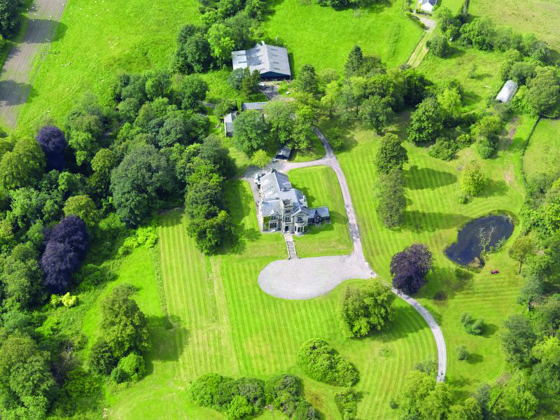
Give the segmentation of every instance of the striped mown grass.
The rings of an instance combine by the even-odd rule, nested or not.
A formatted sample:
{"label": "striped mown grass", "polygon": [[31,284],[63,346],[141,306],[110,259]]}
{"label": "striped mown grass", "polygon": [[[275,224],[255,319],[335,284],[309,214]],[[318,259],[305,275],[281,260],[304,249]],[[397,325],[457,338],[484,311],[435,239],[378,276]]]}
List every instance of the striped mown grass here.
{"label": "striped mown grass", "polygon": [[[274,298],[261,291],[256,280],[260,270],[273,260],[287,257],[282,235],[260,235],[249,185],[238,180],[230,184],[228,201],[233,204],[233,217],[242,237],[241,245],[221,255],[206,257],[199,253],[186,233],[184,216],[178,211],[162,216],[160,228],[161,265],[167,308],[173,327],[159,334],[150,358],[151,374],[139,383],[111,398],[111,413],[116,418],[177,418],[202,419],[225,418],[215,412],[195,407],[188,403],[187,392],[190,381],[207,372],[217,372],[225,375],[266,377],[281,372],[291,372],[303,377],[306,397],[329,419],[340,418],[334,403],[336,388],[307,379],[295,364],[296,353],[300,345],[309,338],[317,337],[327,340],[345,357],[356,364],[362,377],[356,388],[365,394],[359,406],[359,418],[386,419],[394,416],[387,402],[399,392],[403,375],[417,363],[436,357],[435,343],[429,329],[420,316],[402,301],[397,301],[397,314],[393,328],[365,340],[348,340],[339,331],[336,313],[337,304],[345,284],[323,297],[307,301],[291,301]],[[266,413],[261,417],[268,419],[284,418],[277,413]],[[347,283],[359,285],[367,281],[356,280]],[[304,178],[314,176],[303,173]]]}
{"label": "striped mown grass", "polygon": [[[456,265],[445,257],[444,249],[456,240],[458,229],[468,221],[494,212],[517,214],[524,200],[520,166],[523,138],[517,138],[494,159],[483,161],[472,148],[462,151],[456,160],[446,162],[429,157],[426,150],[405,142],[410,162],[405,166],[407,203],[405,221],[401,228],[392,231],[383,226],[376,215],[374,195],[376,176],[373,162],[380,138],[373,132],[352,131],[349,136],[355,140],[351,148],[339,154],[339,159],[347,178],[357,214],[367,260],[383,280],[390,281],[389,265],[392,255],[413,243],[426,243],[434,255],[436,269],[430,274],[428,284],[418,296],[422,304],[430,310],[442,328],[448,347],[448,379],[458,393],[474,390],[479,383],[495,379],[505,367],[500,348],[499,329],[505,317],[521,309],[515,304],[521,282],[517,272],[517,264],[506,255],[512,240],[507,243],[505,249],[490,256],[484,269],[474,272],[471,280],[460,281],[456,275]],[[470,160],[477,160],[491,179],[484,194],[467,204],[458,204],[460,168]],[[476,318],[482,317],[490,324],[484,336],[474,337],[465,333],[459,321],[462,312],[469,312]],[[473,355],[468,362],[456,361],[455,348],[464,343]],[[535,121],[527,117],[517,122],[528,126]],[[489,276],[489,269],[500,269],[500,275]]]}
{"label": "striped mown grass", "polygon": [[303,236],[295,237],[296,248],[299,257],[309,257],[325,255],[341,255],[350,254],[352,250],[352,245],[349,233],[346,212],[340,187],[335,172],[329,167],[320,166],[293,170],[288,173],[292,185],[302,191],[307,198],[309,207],[328,206],[331,216],[331,224],[324,224],[319,227],[310,227]]}

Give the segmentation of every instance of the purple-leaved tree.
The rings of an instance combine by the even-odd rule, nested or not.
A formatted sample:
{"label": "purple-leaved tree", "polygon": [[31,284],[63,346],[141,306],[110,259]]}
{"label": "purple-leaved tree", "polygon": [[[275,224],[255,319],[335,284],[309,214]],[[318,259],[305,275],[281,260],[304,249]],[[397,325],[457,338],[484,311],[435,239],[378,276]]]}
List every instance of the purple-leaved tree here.
{"label": "purple-leaved tree", "polygon": [[72,274],[79,269],[80,263],[86,256],[89,245],[89,236],[87,232],[85,223],[79,218],[75,216],[70,216],[64,219],[49,232],[46,235],[45,249],[41,261],[41,267],[44,273],[44,283],[47,288],[53,292],[58,293],[63,293],[67,291],[71,283]]}
{"label": "purple-leaved tree", "polygon": [[47,171],[54,170],[62,171],[64,167],[64,149],[66,148],[67,144],[64,133],[56,127],[52,126],[44,126],[37,135],[37,142],[41,145],[46,157],[47,167]]}
{"label": "purple-leaved tree", "polygon": [[393,286],[407,294],[415,294],[426,282],[426,278],[433,265],[433,261],[432,254],[426,245],[422,244],[414,244],[393,256],[390,265],[390,271],[393,278]]}

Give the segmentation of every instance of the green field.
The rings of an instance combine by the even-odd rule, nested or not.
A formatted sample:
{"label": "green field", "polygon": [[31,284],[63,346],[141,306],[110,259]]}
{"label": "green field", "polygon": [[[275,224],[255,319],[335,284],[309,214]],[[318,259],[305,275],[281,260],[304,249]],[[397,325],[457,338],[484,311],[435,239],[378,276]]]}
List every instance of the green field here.
{"label": "green field", "polygon": [[[339,159],[347,177],[360,226],[366,256],[375,271],[385,279],[389,279],[389,263],[393,254],[414,243],[420,242],[428,245],[435,257],[435,270],[429,277],[429,284],[419,293],[419,300],[435,317],[442,328],[448,348],[448,379],[458,392],[474,390],[481,382],[495,380],[506,365],[500,350],[499,329],[504,317],[519,310],[516,300],[522,279],[517,274],[517,266],[507,255],[508,242],[505,249],[491,256],[485,269],[474,273],[472,280],[460,281],[455,276],[455,265],[444,256],[443,250],[455,240],[458,228],[469,220],[498,211],[519,212],[524,198],[521,177],[521,151],[525,136],[516,136],[508,150],[501,150],[495,159],[484,161],[471,149],[464,150],[456,161],[446,162],[429,157],[425,149],[406,144],[410,161],[405,168],[408,204],[404,226],[395,231],[386,229],[376,217],[373,194],[377,176],[372,164],[380,138],[372,132],[354,131],[348,134],[355,140],[349,149],[339,154]],[[458,179],[460,166],[472,159],[479,161],[491,178],[486,194],[465,205],[459,204],[457,198],[459,192]],[[465,310],[477,318],[482,316],[490,325],[486,334],[480,337],[468,336],[460,325],[459,317]],[[474,356],[468,363],[456,361],[455,348],[463,343]],[[518,132],[528,134],[527,127],[532,128],[533,119],[519,119]],[[500,275],[490,276],[487,271],[493,268],[500,269]]]}
{"label": "green field", "polygon": [[523,159],[526,177],[529,181],[539,174],[551,173],[553,169],[558,169],[560,166],[560,120],[541,119],[538,124],[531,138]]}
{"label": "green field", "polygon": [[352,245],[349,233],[345,208],[342,195],[336,175],[333,170],[327,167],[313,167],[290,171],[289,175],[292,185],[302,191],[307,198],[309,207],[328,206],[331,216],[331,224],[325,224],[320,227],[311,227],[304,236],[294,238],[299,257],[310,257],[328,255],[343,255],[350,254],[352,250]]}
{"label": "green field", "polygon": [[138,72],[167,66],[169,57],[175,46],[175,39],[180,27],[186,23],[199,21],[198,2],[193,0],[182,2],[167,0],[150,1],[146,0],[83,1],[69,0],[50,52],[42,64],[34,81],[32,93],[22,110],[18,124],[21,130],[30,131],[47,117],[59,123],[63,121],[66,114],[85,93],[90,92],[105,100],[110,93],[110,87],[116,75],[125,72]]}
{"label": "green field", "polygon": [[475,0],[470,3],[469,13],[475,17],[488,16],[499,26],[504,25],[510,27],[519,34],[532,33],[541,39],[547,42],[555,49],[560,49],[560,39],[558,36],[558,23],[560,20],[560,0],[501,0],[498,4],[494,1],[490,0]]}
{"label": "green field", "polygon": [[277,39],[285,45],[292,56],[292,64],[295,72],[305,64],[312,64],[319,70],[326,68],[342,70],[351,48],[355,45],[360,45],[365,54],[376,54],[389,66],[395,66],[405,63],[420,39],[423,31],[405,17],[402,11],[403,1],[395,0],[377,4],[368,9],[337,11],[328,7],[322,7],[314,2],[298,0],[285,0],[276,6],[275,11],[263,26],[270,39]]}
{"label": "green field", "polygon": [[[308,301],[290,301],[273,298],[262,292],[257,283],[258,274],[270,261],[287,257],[282,235],[260,235],[248,184],[238,181],[231,184],[229,200],[236,203],[234,217],[243,232],[242,245],[223,255],[205,257],[196,250],[193,240],[186,235],[184,217],[177,210],[161,217],[160,238],[161,264],[164,295],[158,297],[153,274],[159,265],[158,260],[141,249],[136,250],[124,263],[142,259],[141,275],[124,264],[118,281],[126,281],[139,286],[138,303],[157,324],[163,313],[158,299],[163,297],[173,329],[155,328],[154,347],[149,356],[150,374],[138,384],[109,396],[111,418],[121,419],[140,418],[186,418],[201,419],[224,418],[215,412],[191,406],[186,398],[189,382],[206,372],[218,372],[225,375],[266,377],[285,371],[304,377],[306,397],[329,418],[339,418],[334,402],[336,388],[313,381],[305,377],[295,363],[296,351],[305,340],[314,337],[326,339],[359,368],[361,379],[356,388],[365,394],[359,406],[360,418],[383,419],[393,416],[388,403],[399,390],[403,376],[415,363],[436,358],[435,344],[430,331],[420,316],[403,301],[397,302],[397,316],[393,327],[385,333],[363,340],[344,339],[339,331],[336,316],[336,307],[343,286],[326,296]],[[99,322],[94,305],[87,315],[87,333],[95,334],[93,324]],[[278,414],[265,413],[262,418],[284,418]],[[150,293],[150,299],[145,299],[141,294],[144,290]],[[143,281],[151,276],[151,287]],[[322,241],[320,232],[316,241]]]}
{"label": "green field", "polygon": [[[438,58],[432,54],[428,53],[418,68],[429,80],[439,85],[454,79],[460,82],[465,92],[465,103],[467,110],[475,109],[482,110],[486,107],[486,100],[496,96],[503,84],[500,77],[499,72],[502,53],[482,51],[474,49],[468,49],[464,50],[458,50],[454,56],[447,58]],[[473,64],[476,65],[476,78],[469,77]]]}

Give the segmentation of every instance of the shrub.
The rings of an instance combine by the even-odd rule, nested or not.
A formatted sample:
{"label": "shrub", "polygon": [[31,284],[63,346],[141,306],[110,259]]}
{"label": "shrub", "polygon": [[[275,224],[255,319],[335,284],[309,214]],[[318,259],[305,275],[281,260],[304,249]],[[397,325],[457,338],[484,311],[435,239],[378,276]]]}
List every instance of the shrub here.
{"label": "shrub", "polygon": [[117,359],[113,355],[111,350],[108,344],[105,340],[99,339],[93,346],[91,351],[90,360],[90,366],[92,370],[96,373],[106,375],[110,374],[117,364]]}
{"label": "shrub", "polygon": [[111,378],[115,383],[130,382],[135,382],[141,379],[146,374],[146,368],[144,359],[142,356],[135,353],[132,353],[120,359],[116,368],[111,372]]}
{"label": "shrub", "polygon": [[297,356],[297,363],[308,376],[318,381],[337,386],[350,386],[356,383],[359,378],[359,374],[356,368],[352,364],[341,357],[332,346],[323,340],[317,339],[311,339],[304,343],[299,350]]}
{"label": "shrub", "polygon": [[485,323],[482,318],[475,320],[470,314],[465,312],[461,316],[460,320],[465,330],[468,334],[475,335],[480,335],[484,332]]}
{"label": "shrub", "polygon": [[469,355],[469,353],[465,345],[463,345],[456,348],[457,358],[459,361],[463,361],[468,359]]}
{"label": "shrub", "polygon": [[428,153],[432,157],[441,159],[447,161],[453,160],[458,149],[457,144],[451,140],[445,137],[439,137],[434,145],[430,146]]}
{"label": "shrub", "polygon": [[358,394],[352,389],[348,389],[341,392],[335,394],[335,402],[343,420],[353,420],[356,418],[357,414]]}

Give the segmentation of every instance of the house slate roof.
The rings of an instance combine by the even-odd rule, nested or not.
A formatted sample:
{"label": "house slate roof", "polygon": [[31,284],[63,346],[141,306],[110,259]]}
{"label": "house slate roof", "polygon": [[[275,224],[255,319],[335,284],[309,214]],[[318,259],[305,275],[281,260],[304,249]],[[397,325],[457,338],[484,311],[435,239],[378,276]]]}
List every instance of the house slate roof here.
{"label": "house slate roof", "polygon": [[242,106],[242,110],[263,110],[265,105],[268,103],[266,102],[251,102],[247,103],[243,103]]}
{"label": "house slate roof", "polygon": [[330,216],[328,207],[310,208],[307,207],[307,201],[305,195],[299,190],[293,188],[286,175],[275,170],[272,171],[260,178],[260,185],[262,197],[262,203],[261,212],[263,217],[268,217],[274,215],[282,215],[282,210],[281,201],[289,200],[293,205],[293,216],[302,213],[307,214],[310,218],[314,218],[318,215],[327,220]]}
{"label": "house slate roof", "polygon": [[280,150],[279,149],[276,155],[276,158],[283,159],[289,159],[291,155],[292,151],[292,149],[291,148],[287,146],[283,146]]}
{"label": "house slate roof", "polygon": [[430,4],[428,5],[434,6],[436,5],[438,0],[422,0],[421,3],[423,5]]}
{"label": "house slate roof", "polygon": [[287,50],[282,47],[268,45],[263,42],[251,49],[232,52],[233,69],[242,68],[249,68],[251,72],[255,70],[259,71],[263,77],[270,76],[277,76],[291,77],[291,73]]}
{"label": "house slate roof", "polygon": [[516,83],[512,80],[507,80],[504,85],[496,97],[496,100],[500,102],[505,103],[509,102],[513,97],[517,91],[518,87],[517,83]]}
{"label": "house slate roof", "polygon": [[233,123],[236,117],[236,112],[232,112],[224,116],[224,125],[226,133],[233,133],[234,130]]}
{"label": "house slate roof", "polygon": [[284,201],[288,200],[293,203],[293,214],[295,214],[304,208],[308,208],[306,198],[301,191],[293,188],[287,176],[273,169],[271,172],[265,175],[260,179],[262,199],[262,214],[264,218],[273,214],[281,214],[281,200]]}

